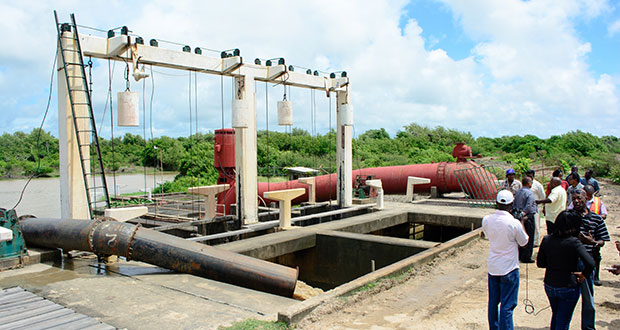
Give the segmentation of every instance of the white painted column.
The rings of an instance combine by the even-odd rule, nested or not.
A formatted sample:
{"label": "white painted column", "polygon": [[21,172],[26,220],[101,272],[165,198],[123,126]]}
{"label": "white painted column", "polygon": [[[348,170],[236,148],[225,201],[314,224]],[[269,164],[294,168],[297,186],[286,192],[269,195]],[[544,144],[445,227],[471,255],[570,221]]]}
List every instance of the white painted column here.
{"label": "white painted column", "polygon": [[[69,76],[81,76],[80,67],[73,65],[63,69],[61,56],[59,52],[57,65],[59,69],[58,74],[58,106],[59,152],[60,190],[61,218],[89,219],[89,214],[82,170],[72,115],[68,89],[65,77],[65,70],[69,70]],[[75,40],[69,39],[73,36],[72,32],[63,32],[63,49],[72,50],[76,48]],[[65,61],[74,63],[78,62],[77,53],[70,51],[65,51]],[[77,89],[85,88],[80,78],[70,78],[71,89]],[[88,116],[87,106],[76,106],[76,116]],[[90,135],[83,132],[81,138],[84,144],[90,142]],[[89,125],[88,119],[79,119],[77,125]],[[85,102],[85,98],[80,94],[73,102]],[[86,157],[90,154],[87,146],[82,148]],[[90,169],[89,159],[86,169]]]}
{"label": "white painted column", "polygon": [[351,95],[348,85],[346,91],[337,91],[337,161],[338,165],[337,172],[337,197],[339,207],[350,207],[352,204],[352,184],[353,180],[352,175],[352,125],[344,125],[342,117],[340,114],[343,104],[351,104]]}
{"label": "white painted column", "polygon": [[236,212],[238,217],[244,225],[250,224],[258,222],[258,203],[257,180],[257,166],[256,97],[254,87],[254,78],[250,76],[235,77],[235,99],[246,101],[246,119],[247,127],[235,127],[235,146],[236,168],[236,187],[237,205]]}

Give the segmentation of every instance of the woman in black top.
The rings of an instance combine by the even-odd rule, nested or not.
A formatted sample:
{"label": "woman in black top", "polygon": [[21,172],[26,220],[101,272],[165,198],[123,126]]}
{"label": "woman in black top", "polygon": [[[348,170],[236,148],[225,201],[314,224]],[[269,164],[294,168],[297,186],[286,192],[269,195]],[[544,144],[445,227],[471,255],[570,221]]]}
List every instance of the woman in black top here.
{"label": "woman in black top", "polygon": [[[581,223],[581,215],[571,210],[561,212],[557,217],[553,234],[544,237],[539,249],[537,259],[537,267],[546,268],[544,280],[546,293],[548,297],[552,311],[552,316],[550,329],[569,329],[570,323],[575,306],[580,296],[580,284],[592,271],[594,267],[594,261],[577,237]],[[580,259],[584,267],[583,272],[578,272]]]}

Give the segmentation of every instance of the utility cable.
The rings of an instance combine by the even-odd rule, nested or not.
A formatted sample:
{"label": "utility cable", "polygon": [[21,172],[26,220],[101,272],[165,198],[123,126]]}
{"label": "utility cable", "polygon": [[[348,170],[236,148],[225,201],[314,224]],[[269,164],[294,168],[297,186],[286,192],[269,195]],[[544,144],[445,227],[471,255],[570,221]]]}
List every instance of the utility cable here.
{"label": "utility cable", "polygon": [[40,159],[40,139],[42,128],[45,122],[49,109],[51,102],[53,87],[53,83],[56,64],[58,53],[58,45],[57,45],[53,62],[50,78],[49,91],[47,103],[45,112],[37,134],[36,146],[37,152],[37,169],[32,173],[22,189],[20,196],[18,200],[15,205],[11,209],[13,210],[20,204],[23,198],[26,189],[32,179],[39,176],[40,166],[41,168]]}

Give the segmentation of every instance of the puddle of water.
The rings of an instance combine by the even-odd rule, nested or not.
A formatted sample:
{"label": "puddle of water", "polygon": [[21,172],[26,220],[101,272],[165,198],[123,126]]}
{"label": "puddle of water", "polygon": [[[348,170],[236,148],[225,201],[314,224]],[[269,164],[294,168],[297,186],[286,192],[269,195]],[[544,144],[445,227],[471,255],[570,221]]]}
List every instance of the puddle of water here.
{"label": "puddle of water", "polygon": [[47,263],[48,267],[43,268],[41,271],[31,271],[30,267],[20,270],[11,271],[10,275],[2,278],[1,287],[8,287],[17,286],[28,287],[42,287],[56,282],[74,280],[72,279],[102,276],[111,276],[115,277],[166,274],[174,273],[173,271],[166,269],[138,263],[128,263],[124,260],[120,260],[116,263],[107,264],[101,263],[94,257],[68,258],[62,258],[59,262]]}

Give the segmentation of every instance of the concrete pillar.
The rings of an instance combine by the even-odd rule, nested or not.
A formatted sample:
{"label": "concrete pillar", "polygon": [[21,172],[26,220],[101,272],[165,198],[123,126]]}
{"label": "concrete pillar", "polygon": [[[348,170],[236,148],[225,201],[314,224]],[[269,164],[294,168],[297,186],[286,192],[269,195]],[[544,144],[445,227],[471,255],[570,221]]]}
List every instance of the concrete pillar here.
{"label": "concrete pillar", "polygon": [[243,128],[235,128],[235,146],[236,168],[236,190],[237,202],[236,215],[244,225],[250,224],[258,222],[258,203],[257,180],[257,147],[256,124],[256,97],[254,87],[254,78],[250,76],[235,77],[235,99],[245,100],[247,103],[247,117],[248,115],[247,127]]}
{"label": "concrete pillar", "polygon": [[419,184],[426,184],[430,183],[430,179],[426,178],[417,177],[409,176],[407,180],[406,201],[409,202],[413,201],[414,189],[414,185]]}
{"label": "concrete pillar", "polygon": [[353,182],[352,171],[352,126],[342,124],[340,115],[338,115],[343,104],[351,104],[351,95],[348,85],[347,87],[347,91],[337,91],[337,162],[338,166],[337,171],[337,196],[339,208],[350,207],[352,204],[352,186]]}
{"label": "concrete pillar", "polygon": [[365,181],[367,185],[376,189],[377,193],[376,202],[377,206],[375,207],[380,210],[384,209],[384,192],[382,188],[382,181],[379,179],[374,179],[372,180],[367,180]]}
{"label": "concrete pillar", "polygon": [[316,203],[316,197],[315,178],[313,177],[306,177],[304,178],[300,178],[299,177],[298,182],[303,183],[308,185],[308,201],[311,205]]}
{"label": "concrete pillar", "polygon": [[[81,76],[80,67],[73,64],[64,69],[59,48],[58,61],[58,119],[60,190],[61,218],[84,219],[90,219],[88,207],[86,192],[74,126],[65,71],[66,69],[69,76]],[[73,32],[64,32],[62,40],[66,62],[78,63],[78,54],[73,51],[77,46],[72,38]],[[86,89],[81,78],[69,78],[70,89]],[[83,117],[88,116],[88,107],[83,105],[75,105],[76,117]],[[86,158],[85,163],[86,172],[90,171],[89,146],[83,146],[82,152]],[[83,92],[73,92],[74,98],[74,103],[83,103],[87,101]],[[88,119],[76,119],[81,130],[87,130],[90,124]],[[83,144],[90,143],[90,133],[81,133],[81,139]]]}
{"label": "concrete pillar", "polygon": [[302,195],[306,192],[304,188],[297,188],[293,189],[281,190],[265,192],[263,197],[270,199],[279,201],[279,212],[280,228],[291,228],[291,201],[297,197]]}
{"label": "concrete pillar", "polygon": [[206,202],[205,200],[206,214],[206,219],[213,219],[216,215],[216,201],[217,195],[226,190],[230,188],[230,184],[224,184],[220,185],[216,185],[196,187],[188,187],[188,193],[193,194],[197,194],[205,196]]}

